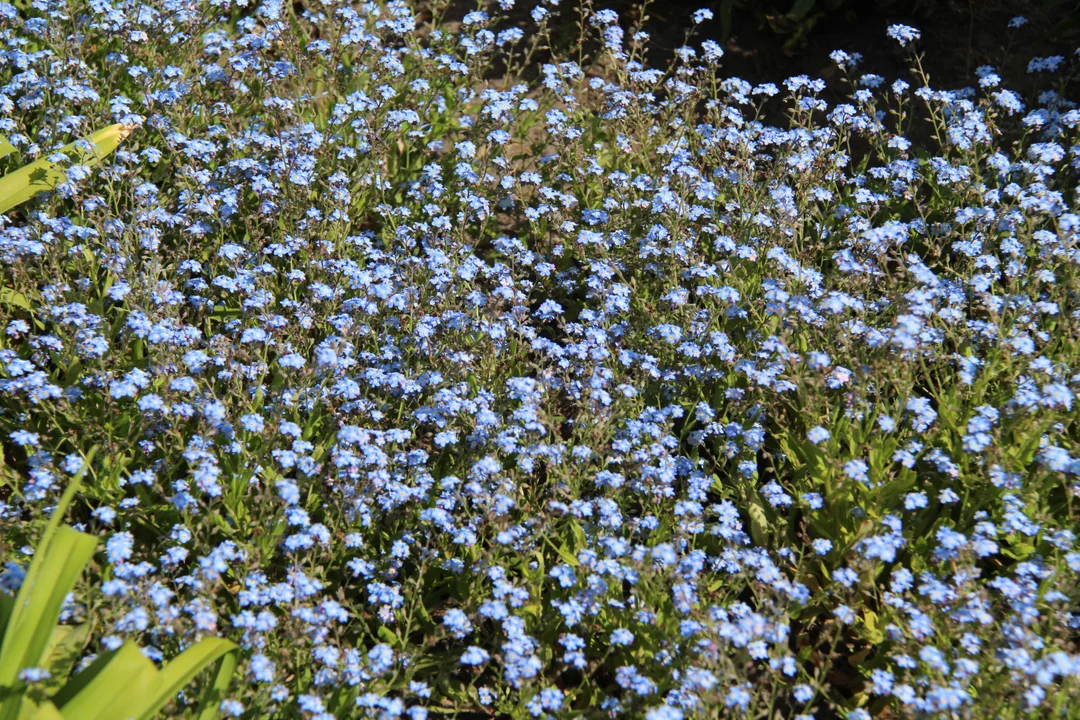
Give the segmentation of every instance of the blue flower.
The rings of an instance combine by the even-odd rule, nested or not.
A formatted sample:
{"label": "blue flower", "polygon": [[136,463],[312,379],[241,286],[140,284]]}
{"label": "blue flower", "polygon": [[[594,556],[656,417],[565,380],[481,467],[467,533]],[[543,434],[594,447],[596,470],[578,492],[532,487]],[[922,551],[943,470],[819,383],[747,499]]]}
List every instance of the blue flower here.
{"label": "blue flower", "polygon": [[106,555],[109,562],[113,564],[123,563],[131,558],[134,545],[134,536],[129,532],[124,531],[113,534],[106,542]]}
{"label": "blue flower", "polygon": [[902,47],[906,47],[907,45],[920,39],[921,35],[920,31],[912,27],[901,24],[894,24],[887,27],[887,35],[891,38],[895,39]]}
{"label": "blue flower", "polygon": [[845,463],[843,467],[845,473],[850,479],[870,486],[870,482],[868,474],[869,467],[865,461],[861,459],[854,459]]}
{"label": "blue flower", "polygon": [[472,631],[472,625],[465,613],[459,609],[454,608],[447,611],[443,619],[443,624],[454,638],[463,638]]}
{"label": "blue flower", "polygon": [[9,434],[10,439],[17,444],[24,447],[34,447],[38,446],[40,442],[40,438],[39,434],[23,430],[18,430]]}
{"label": "blue flower", "polygon": [[483,664],[489,659],[490,655],[484,650],[476,646],[469,646],[463,654],[460,659],[461,664],[469,666],[474,666]]}

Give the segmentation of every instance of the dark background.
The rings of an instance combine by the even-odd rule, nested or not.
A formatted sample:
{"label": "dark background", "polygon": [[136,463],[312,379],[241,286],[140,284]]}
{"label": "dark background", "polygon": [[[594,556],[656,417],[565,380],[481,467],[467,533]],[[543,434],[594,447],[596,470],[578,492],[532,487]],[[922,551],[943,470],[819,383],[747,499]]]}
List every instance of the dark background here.
{"label": "dark background", "polygon": [[[647,6],[644,27],[651,35],[651,66],[665,68],[674,50],[682,45],[694,11],[701,7],[713,10],[714,18],[699,25],[689,43],[699,48],[701,40],[711,39],[724,46],[723,75],[740,77],[751,82],[779,82],[793,75],[804,74],[828,80],[835,91],[837,70],[827,55],[837,49],[863,54],[860,71],[883,75],[887,82],[909,75],[910,60],[884,32],[893,23],[909,24],[923,31],[918,45],[934,89],[952,89],[976,84],[975,68],[991,64],[1003,79],[1003,86],[1023,93],[1053,86],[1067,92],[1080,76],[1080,58],[1074,53],[1080,45],[1080,0],[689,0],[655,0]],[[572,47],[578,36],[578,0],[560,0],[557,15],[550,23],[557,46]],[[592,7],[616,9],[626,34],[641,14],[630,0],[595,0]],[[1065,69],[1053,77],[1046,73],[1029,76],[1026,65],[1033,56],[1065,55]],[[535,27],[529,16],[536,0],[518,0],[509,20],[529,32]],[[475,0],[456,0],[446,18],[455,21],[476,7]],[[1024,15],[1029,23],[1018,29],[1008,28],[1010,19]]]}

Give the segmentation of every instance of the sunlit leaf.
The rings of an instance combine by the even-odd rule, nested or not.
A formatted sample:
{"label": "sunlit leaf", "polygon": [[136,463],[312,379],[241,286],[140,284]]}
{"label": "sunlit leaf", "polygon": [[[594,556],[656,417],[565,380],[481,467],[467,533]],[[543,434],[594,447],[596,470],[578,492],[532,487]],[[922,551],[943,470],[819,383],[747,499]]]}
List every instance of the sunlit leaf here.
{"label": "sunlit leaf", "polygon": [[[0,215],[43,192],[51,190],[66,180],[65,170],[45,157],[23,167],[0,178]],[[133,129],[129,126],[117,124],[98,131],[85,139],[92,145],[92,149],[83,149],[78,141],[65,146],[58,151],[73,156],[73,164],[94,166],[115,150],[119,144]]]}

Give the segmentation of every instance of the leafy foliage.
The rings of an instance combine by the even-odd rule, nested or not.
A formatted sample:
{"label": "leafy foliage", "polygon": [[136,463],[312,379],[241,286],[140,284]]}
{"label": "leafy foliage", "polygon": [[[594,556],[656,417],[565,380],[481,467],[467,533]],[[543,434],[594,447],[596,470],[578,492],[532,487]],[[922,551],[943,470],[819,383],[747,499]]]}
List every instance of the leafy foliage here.
{"label": "leafy foliage", "polygon": [[[67,720],[94,718],[101,720],[150,719],[205,668],[216,661],[217,670],[198,714],[199,720],[210,720],[217,715],[217,704],[236,664],[236,645],[219,638],[202,639],[160,670],[130,641],[99,657],[68,679],[90,633],[88,625],[56,626],[64,600],[95,551],[96,538],[58,523],[81,483],[86,465],[76,473],[54,511],[16,597],[0,597],[0,717],[4,720],[63,718]],[[92,462],[96,448],[91,448],[85,462]]]}
{"label": "leafy foliage", "polygon": [[[1067,717],[1077,705],[1077,368],[1080,218],[1076,205],[1079,110],[1061,93],[1077,59],[1035,55],[1028,68],[1039,93],[1023,97],[987,66],[963,89],[934,88],[922,70],[918,29],[893,25],[887,35],[912,66],[909,77],[886,79],[862,71],[857,55],[833,53],[851,100],[830,106],[822,80],[801,76],[761,86],[724,75],[722,49],[709,40],[679,49],[670,67],[651,67],[648,38],[612,11],[579,6],[578,41],[567,55],[551,35],[555,2],[536,6],[527,33],[506,17],[510,1],[456,17],[443,5],[320,3],[37,2],[25,16],[1,3],[0,131],[29,158],[47,158],[104,114],[133,131],[106,162],[65,174],[53,193],[0,227],[0,437],[4,442],[0,522],[4,593],[23,592],[40,557],[25,550],[54,535],[91,554],[85,534],[104,541],[104,553],[82,584],[73,560],[47,566],[65,597],[33,611],[86,631],[85,639],[18,623],[20,673],[41,653],[110,688],[113,662],[177,716],[193,712],[184,665],[152,663],[190,652],[194,668],[235,642],[242,671],[203,709],[234,717],[755,717]],[[59,488],[86,467],[71,529],[51,531]],[[74,698],[29,673],[62,714]]]}

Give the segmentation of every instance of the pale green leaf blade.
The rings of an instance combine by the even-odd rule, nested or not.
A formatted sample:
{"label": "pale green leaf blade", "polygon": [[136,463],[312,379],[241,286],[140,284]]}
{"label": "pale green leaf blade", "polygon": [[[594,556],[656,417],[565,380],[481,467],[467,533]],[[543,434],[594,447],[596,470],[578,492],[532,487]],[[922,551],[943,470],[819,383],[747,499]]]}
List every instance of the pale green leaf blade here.
{"label": "pale green leaf blade", "polygon": [[[64,181],[66,173],[46,157],[38,160],[0,178],[0,214],[5,213],[39,193],[51,190]],[[85,165],[93,165],[114,151],[122,140],[131,132],[131,126],[116,124],[98,131],[86,139],[92,144],[92,150],[84,150],[79,147],[78,141],[63,147],[60,151],[66,153],[71,152],[76,155],[75,163]]]}
{"label": "pale green leaf blade", "polygon": [[9,618],[14,608],[15,600],[14,596],[4,594],[0,594],[0,638],[3,637]]}
{"label": "pale green leaf blade", "polygon": [[6,137],[0,136],[0,159],[18,150],[14,147]]}
{"label": "pale green leaf blade", "polygon": [[65,179],[65,175],[51,162],[46,157],[6,175],[0,179],[0,214],[5,213],[32,198],[39,193],[52,190]]}
{"label": "pale green leaf blade", "polygon": [[0,647],[0,687],[13,685],[21,668],[37,667],[59,617],[64,600],[95,551],[96,538],[65,526],[58,530],[46,548],[37,551],[31,564],[37,572],[28,574],[19,592]]}
{"label": "pale green leaf blade", "polygon": [[[7,616],[0,645],[0,687],[11,687],[22,668],[36,666],[47,644],[60,613],[64,599],[92,556],[96,546],[96,539],[67,526],[57,529],[66,510],[72,500],[96,451],[96,447],[89,452],[82,468],[74,477],[62,495],[39,542],[23,583]],[[12,711],[11,706],[5,702],[0,708],[0,719],[6,718]]]}
{"label": "pale green leaf blade", "polygon": [[88,150],[80,149],[78,140],[62,148],[64,152],[74,151],[77,155],[76,162],[85,165],[92,165],[99,162],[116,150],[120,143],[131,134],[135,126],[120,124],[115,124],[94,132],[87,139],[92,147]]}
{"label": "pale green leaf blade", "polygon": [[149,720],[169,701],[175,698],[179,692],[201,672],[216,662],[214,677],[203,698],[198,715],[199,720],[209,720],[215,716],[223,693],[227,688],[238,659],[238,648],[234,643],[220,638],[206,638],[185,650],[182,654],[166,664],[161,671],[156,695],[139,716],[139,720]]}
{"label": "pale green leaf blade", "polygon": [[46,701],[37,707],[37,711],[34,717],[34,720],[65,720],[59,712],[55,705],[52,702]]}
{"label": "pale green leaf blade", "polygon": [[750,521],[750,527],[752,539],[756,545],[764,547],[767,541],[767,534],[769,527],[768,517],[763,505],[755,500],[750,502],[747,508]]}
{"label": "pale green leaf blade", "polygon": [[159,684],[159,671],[133,642],[125,642],[120,648],[97,659],[88,667],[79,673],[54,696],[53,700],[66,720],[126,720],[133,717],[140,717],[148,698],[156,695]]}
{"label": "pale green leaf blade", "polygon": [[46,697],[55,694],[67,681],[86,644],[89,634],[90,627],[87,622],[76,626],[59,626],[54,629],[39,666],[50,672],[50,679],[43,684]]}
{"label": "pale green leaf blade", "polygon": [[19,720],[65,720],[53,703],[47,700],[38,705],[34,705],[30,700],[24,698]]}
{"label": "pale green leaf blade", "polygon": [[0,305],[4,305],[21,309],[32,313],[33,309],[29,301],[24,294],[18,292],[10,288],[4,287],[0,289]]}
{"label": "pale green leaf blade", "polygon": [[231,643],[227,643],[231,646],[217,661],[212,682],[201,700],[197,720],[214,720],[218,710],[231,682],[232,676],[239,662],[239,648]]}

